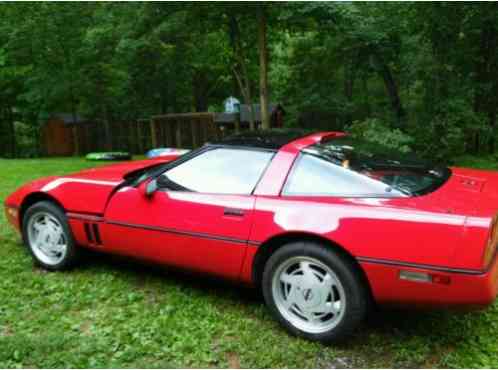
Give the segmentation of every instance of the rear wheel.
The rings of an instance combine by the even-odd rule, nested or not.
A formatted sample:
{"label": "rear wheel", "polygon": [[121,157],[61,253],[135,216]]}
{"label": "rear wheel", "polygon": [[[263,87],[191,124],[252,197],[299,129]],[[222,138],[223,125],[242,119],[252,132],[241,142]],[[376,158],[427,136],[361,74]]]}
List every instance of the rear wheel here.
{"label": "rear wheel", "polygon": [[47,201],[43,201],[34,204],[27,210],[23,218],[23,239],[26,246],[30,252],[36,264],[49,270],[62,270],[70,267],[76,262],[78,255],[78,251],[64,212],[56,205]]}
{"label": "rear wheel", "polygon": [[313,340],[325,342],[337,341],[344,338],[359,324],[366,314],[368,294],[358,270],[350,260],[326,246],[311,242],[300,242],[288,244],[280,248],[270,257],[265,266],[262,283],[265,300],[270,309],[279,322],[291,333]]}

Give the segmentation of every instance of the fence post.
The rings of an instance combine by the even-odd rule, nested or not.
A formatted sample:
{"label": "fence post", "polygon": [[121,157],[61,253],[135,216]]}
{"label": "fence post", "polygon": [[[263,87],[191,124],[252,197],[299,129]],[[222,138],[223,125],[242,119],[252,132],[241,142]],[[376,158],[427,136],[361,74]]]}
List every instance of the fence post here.
{"label": "fence post", "polygon": [[126,123],[127,129],[127,135],[129,139],[129,152],[134,154],[137,153],[137,138],[138,138],[136,130],[136,121],[132,120],[130,120]]}
{"label": "fence post", "polygon": [[137,137],[137,146],[136,148],[138,153],[143,154],[143,144],[140,119],[139,121],[138,118],[135,122],[135,125]]}
{"label": "fence post", "polygon": [[200,117],[199,119],[191,120],[191,127],[192,141],[192,145],[193,149],[197,148],[200,144],[199,145],[198,130],[198,129],[201,123],[202,125],[202,120]]}
{"label": "fence post", "polygon": [[208,120],[208,124],[210,135],[211,137],[211,134],[214,139],[215,140],[219,140],[221,136],[219,127],[215,122],[215,117],[214,113],[211,113]]}
{"label": "fence post", "polygon": [[157,148],[158,144],[157,133],[157,124],[155,118],[151,118],[150,122],[151,134],[151,139],[153,148]]}
{"label": "fence post", "polygon": [[176,121],[175,119],[176,125],[176,147],[181,148],[182,146],[182,123],[183,123],[181,119],[177,119]]}

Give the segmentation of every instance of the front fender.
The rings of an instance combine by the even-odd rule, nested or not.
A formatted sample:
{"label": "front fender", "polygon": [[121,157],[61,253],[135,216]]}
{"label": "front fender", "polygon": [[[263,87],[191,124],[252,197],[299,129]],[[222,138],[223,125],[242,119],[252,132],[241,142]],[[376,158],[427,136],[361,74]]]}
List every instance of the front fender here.
{"label": "front fender", "polygon": [[60,203],[67,212],[73,212],[95,214],[103,214],[107,201],[113,190],[117,186],[122,182],[118,181],[108,181],[89,179],[76,176],[68,176],[66,177],[49,177],[33,181],[23,186],[10,195],[5,202],[6,206],[18,208],[21,208],[28,196],[35,193],[46,194]]}
{"label": "front fender", "polygon": [[47,177],[35,180],[27,183],[23,185],[7,197],[4,202],[6,206],[14,208],[20,208],[22,204],[28,195],[33,194],[31,193],[39,192],[42,187],[51,181],[57,178],[56,176],[50,176],[52,177]]}

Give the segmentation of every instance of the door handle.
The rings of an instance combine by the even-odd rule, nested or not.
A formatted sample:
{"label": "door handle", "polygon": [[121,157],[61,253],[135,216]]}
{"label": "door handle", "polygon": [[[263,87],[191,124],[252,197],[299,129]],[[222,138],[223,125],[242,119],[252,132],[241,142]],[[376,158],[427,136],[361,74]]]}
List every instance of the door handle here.
{"label": "door handle", "polygon": [[225,208],[224,211],[224,216],[235,216],[240,217],[244,216],[244,210],[235,208]]}

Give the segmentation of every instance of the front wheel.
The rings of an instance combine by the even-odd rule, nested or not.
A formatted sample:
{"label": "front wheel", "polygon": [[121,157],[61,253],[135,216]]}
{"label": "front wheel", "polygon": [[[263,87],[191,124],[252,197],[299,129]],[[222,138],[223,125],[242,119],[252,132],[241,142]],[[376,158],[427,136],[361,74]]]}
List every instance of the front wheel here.
{"label": "front wheel", "polygon": [[273,314],[284,327],[292,333],[309,339],[324,342],[330,342],[342,339],[346,336],[359,324],[366,314],[368,294],[364,283],[361,278],[358,270],[350,260],[327,247],[311,242],[299,242],[286,245],[278,249],[267,261],[263,274],[262,287],[265,300]]}
{"label": "front wheel", "polygon": [[26,246],[30,252],[36,264],[48,270],[63,270],[69,268],[76,262],[78,255],[77,248],[65,215],[63,211],[53,203],[46,201],[42,201],[33,205],[27,209],[23,219],[23,239]]}

